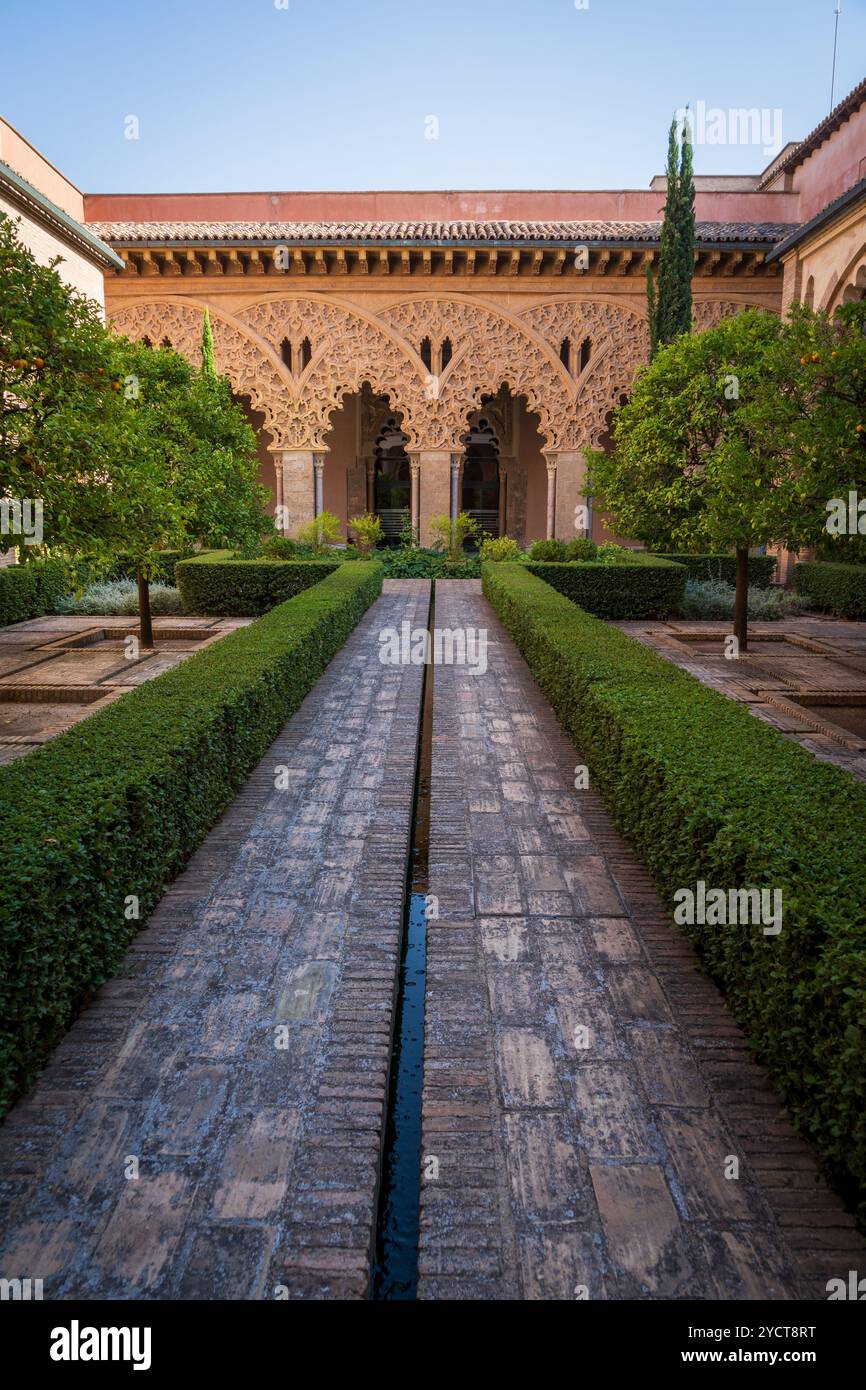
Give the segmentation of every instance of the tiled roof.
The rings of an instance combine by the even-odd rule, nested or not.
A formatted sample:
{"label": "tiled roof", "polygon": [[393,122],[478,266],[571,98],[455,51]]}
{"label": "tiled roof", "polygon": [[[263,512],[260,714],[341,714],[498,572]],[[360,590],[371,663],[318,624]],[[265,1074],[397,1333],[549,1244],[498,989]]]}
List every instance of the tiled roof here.
{"label": "tiled roof", "polygon": [[[374,222],[164,222],[95,222],[89,225],[92,231],[112,244],[263,242],[400,243],[513,242],[540,243],[622,242],[657,243],[662,222],[574,221],[536,222],[490,221]],[[775,244],[792,231],[795,224],[756,222],[697,222],[697,238],[700,243],[724,243]]]}
{"label": "tiled roof", "polygon": [[853,115],[866,100],[866,79],[863,79],[792,151],[778,163],[772,163],[764,173],[758,185],[759,190],[764,188],[781,174],[800,164]]}

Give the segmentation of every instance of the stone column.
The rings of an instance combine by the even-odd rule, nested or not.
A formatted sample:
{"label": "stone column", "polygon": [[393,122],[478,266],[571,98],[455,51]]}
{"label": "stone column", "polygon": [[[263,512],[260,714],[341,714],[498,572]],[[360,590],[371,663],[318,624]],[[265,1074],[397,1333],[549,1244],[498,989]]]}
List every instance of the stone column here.
{"label": "stone column", "polygon": [[449,515],[453,522],[461,510],[460,503],[461,491],[460,487],[461,481],[461,455],[453,453],[450,460],[450,508]]}
{"label": "stone column", "polygon": [[547,470],[546,535],[549,540],[555,536],[556,504],[557,466],[558,457],[555,452],[544,451]]}
{"label": "stone column", "polygon": [[275,478],[274,500],[275,504],[275,525],[281,534],[286,534],[285,513],[283,495],[283,469],[282,462],[283,452],[282,448],[271,448],[269,451],[271,455],[274,468]]}
{"label": "stone column", "polygon": [[280,460],[282,505],[284,509],[284,534],[294,536],[300,527],[314,518],[314,455],[312,450],[282,450]]}
{"label": "stone column", "polygon": [[325,460],[325,454],[321,452],[314,452],[313,457],[314,475],[315,479],[314,490],[314,514],[317,518],[324,509],[323,494],[323,479]]}
{"label": "stone column", "polygon": [[410,457],[410,523],[413,535],[417,540],[420,535],[420,455],[413,453]]}
{"label": "stone column", "polygon": [[430,518],[437,515],[450,515],[450,490],[452,453],[448,450],[427,451],[422,449],[412,455],[412,461],[417,463],[420,472],[419,483],[418,530],[421,545],[430,546],[434,539],[429,527]]}
{"label": "stone column", "polygon": [[587,535],[587,514],[577,512],[577,507],[589,508],[585,490],[586,463],[583,453],[578,450],[561,450],[556,457],[556,485],[555,526],[552,534],[564,541]]}

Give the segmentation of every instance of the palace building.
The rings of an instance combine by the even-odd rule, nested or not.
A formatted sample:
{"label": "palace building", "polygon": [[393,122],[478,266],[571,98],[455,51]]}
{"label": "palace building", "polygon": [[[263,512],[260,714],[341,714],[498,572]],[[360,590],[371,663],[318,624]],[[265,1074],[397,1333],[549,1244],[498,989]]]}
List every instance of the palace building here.
{"label": "palace building", "polygon": [[[584,451],[606,445],[612,413],[648,352],[644,271],[657,263],[666,180],[656,177],[646,191],[373,192],[83,195],[82,231],[121,260],[103,264],[105,311],[120,332],[199,358],[203,313],[211,313],[218,371],[228,375],[256,430],[263,478],[287,535],[325,509],[345,520],[375,510],[389,535],[412,523],[426,544],[432,515],[468,510],[490,532],[520,539],[575,535],[575,508],[587,506],[592,537],[606,537],[604,518],[586,495]],[[866,292],[866,81],[853,90],[805,140],[787,145],[761,176],[696,177],[697,244],[693,286],[695,323],[699,329],[748,307],[783,313],[796,298],[829,310]]]}

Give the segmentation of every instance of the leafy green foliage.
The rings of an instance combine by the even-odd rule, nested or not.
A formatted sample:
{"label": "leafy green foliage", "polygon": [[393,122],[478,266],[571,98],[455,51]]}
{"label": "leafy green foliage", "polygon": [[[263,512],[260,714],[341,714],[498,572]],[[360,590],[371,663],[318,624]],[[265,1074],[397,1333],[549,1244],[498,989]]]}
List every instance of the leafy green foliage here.
{"label": "leafy green foliage", "polygon": [[678,565],[634,551],[624,563],[600,560],[565,564],[530,561],[524,567],[576,604],[599,617],[615,620],[667,617],[680,610],[685,590],[686,572]]}
{"label": "leafy green foliage", "polygon": [[481,561],[488,560],[495,562],[515,561],[520,558],[523,552],[518,542],[514,539],[506,536],[495,538],[486,536],[481,544],[479,553]]}
{"label": "leafy green foliage", "polygon": [[477,522],[466,512],[461,512],[454,518],[444,514],[430,517],[429,529],[437,539],[434,543],[434,549],[446,551],[452,564],[460,564],[463,559],[464,548],[467,541],[478,536],[480,528]]}
{"label": "leafy green foliage", "polygon": [[624,634],[569,603],[520,565],[483,566],[483,590],[521,650],[590,771],[591,785],[600,791],[619,828],[649,868],[665,900],[701,879],[711,886],[780,888],[783,895],[783,927],[778,937],[765,937],[753,925],[682,928],[690,935],[803,1132],[813,1141],[832,1174],[855,1195],[866,1190],[866,1074],[862,1065],[866,980],[866,903],[862,889],[866,789],[846,773],[815,758],[743,709]]}
{"label": "leafy green foliage", "polygon": [[184,611],[188,613],[227,616],[258,616],[322,580],[334,571],[339,562],[332,559],[284,561],[265,558],[252,560],[241,559],[233,551],[213,551],[177,564],[175,572]]}
{"label": "leafy green foliage", "polygon": [[866,619],[866,565],[860,565],[825,562],[802,562],[795,565],[794,584],[796,592],[808,601],[810,607],[816,608],[842,618],[855,619]]}
{"label": "leafy green foliage", "polygon": [[529,558],[533,561],[557,563],[565,563],[569,557],[566,542],[553,538],[534,540],[529,549]]}
{"label": "leafy green foliage", "polygon": [[125,915],[129,896],[139,898],[142,922],[216,821],[381,589],[382,571],[376,564],[344,564],[321,583],[137,689],[18,762],[0,770],[0,833],[4,848],[4,871],[0,884],[0,1109],[4,1109],[33,1078],[85,998],[114,973],[138,924]]}
{"label": "leafy green foliage", "polygon": [[209,310],[206,306],[204,313],[202,335],[202,357],[201,368],[202,374],[212,377],[216,377],[216,372],[213,335]]}
{"label": "leafy green foliage", "polygon": [[381,521],[377,515],[366,513],[350,519],[349,524],[349,530],[354,539],[355,545],[362,558],[368,558],[382,539],[384,534]]}
{"label": "leafy green foliage", "polygon": [[313,555],[320,556],[334,547],[342,539],[342,524],[334,514],[323,510],[319,515],[298,529],[297,539],[300,544],[309,547]]}
{"label": "leafy green foliage", "polygon": [[589,537],[575,537],[566,544],[566,560],[570,562],[583,562],[596,560],[599,548]]}

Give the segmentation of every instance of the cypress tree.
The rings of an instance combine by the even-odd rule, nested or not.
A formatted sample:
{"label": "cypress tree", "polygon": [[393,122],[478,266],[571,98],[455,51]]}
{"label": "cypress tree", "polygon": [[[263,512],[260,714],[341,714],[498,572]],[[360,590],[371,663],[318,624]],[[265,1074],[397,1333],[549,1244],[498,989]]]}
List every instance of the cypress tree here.
{"label": "cypress tree", "polygon": [[202,356],[202,374],[216,377],[213,337],[210,319],[209,310],[205,308],[203,325],[201,350]]}
{"label": "cypress tree", "polygon": [[692,297],[691,292],[695,242],[694,193],[692,149],[688,121],[684,122],[681,148],[674,117],[669,132],[666,179],[667,191],[660,239],[658,281],[656,286],[649,265],[647,271],[647,302],[650,331],[650,352],[652,357],[658,347],[691,330]]}

